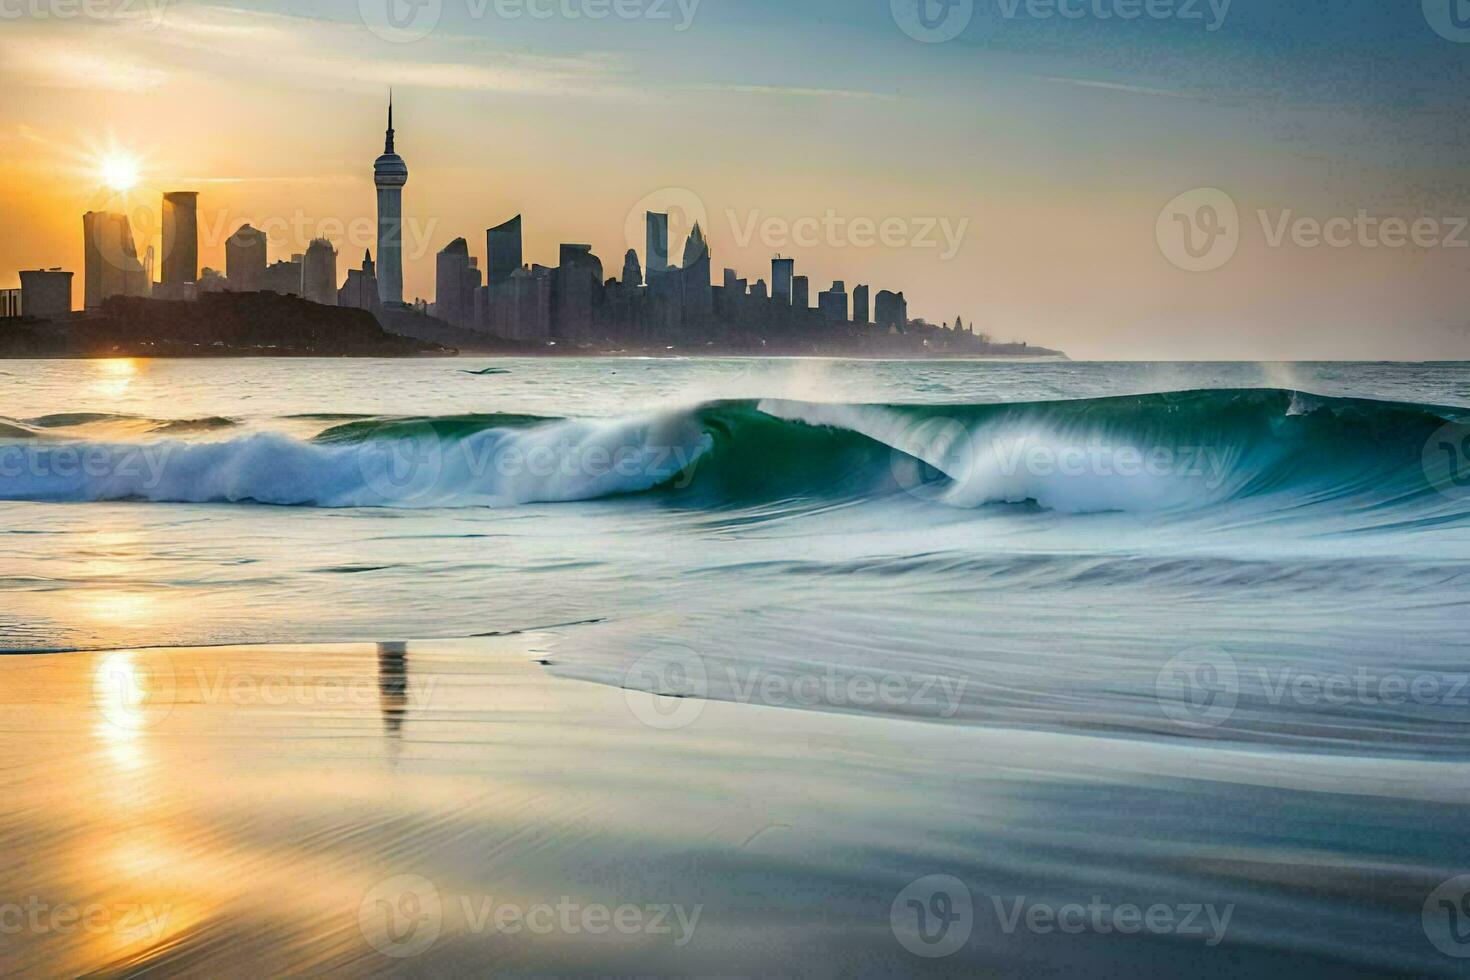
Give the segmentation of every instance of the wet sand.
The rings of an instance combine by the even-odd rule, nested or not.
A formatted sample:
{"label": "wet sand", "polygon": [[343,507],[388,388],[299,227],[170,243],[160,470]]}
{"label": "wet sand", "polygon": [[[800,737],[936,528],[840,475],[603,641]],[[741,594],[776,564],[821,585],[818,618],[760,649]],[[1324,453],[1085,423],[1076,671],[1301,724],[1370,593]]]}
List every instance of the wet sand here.
{"label": "wet sand", "polygon": [[1040,733],[659,697],[560,677],[548,635],[490,640],[128,651],[0,658],[0,963],[9,974],[49,976],[94,972],[248,976],[279,974],[712,975],[1170,975],[1451,973],[1464,964],[1437,949],[1425,914],[1436,887],[1470,868],[1463,828],[1470,768],[1462,764],[1256,751],[1160,741]]}

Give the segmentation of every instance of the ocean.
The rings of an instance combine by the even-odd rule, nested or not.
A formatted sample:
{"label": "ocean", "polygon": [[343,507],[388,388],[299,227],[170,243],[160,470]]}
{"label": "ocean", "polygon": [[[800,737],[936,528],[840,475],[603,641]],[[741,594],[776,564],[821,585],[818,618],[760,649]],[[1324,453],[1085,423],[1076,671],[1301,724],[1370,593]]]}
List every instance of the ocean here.
{"label": "ocean", "polygon": [[[607,735],[621,783],[593,791],[598,739],[586,720],[538,732],[555,764],[539,774],[518,757],[517,779],[550,795],[573,767],[593,799],[752,809],[790,798],[789,813],[751,822],[812,833],[751,867],[648,873],[689,907],[702,898],[705,933],[649,957],[623,949],[609,970],[783,969],[809,974],[1068,971],[1224,975],[1243,969],[1327,975],[1456,973],[1470,949],[1470,848],[1462,832],[1470,783],[1470,365],[1377,363],[1230,364],[715,359],[13,361],[0,365],[0,652],[36,671],[128,651],[178,651],[181,663],[289,644],[299,662],[368,643],[376,686],[395,649],[445,657],[445,685],[483,670],[474,643],[510,643],[532,674],[627,715]],[[399,711],[391,736],[400,745],[453,743],[498,706],[494,683],[456,690],[452,717]],[[28,755],[26,670],[11,670],[2,751],[39,793],[45,761]],[[444,966],[481,967],[484,945],[461,924],[459,940],[427,952]],[[489,762],[434,756],[427,768],[484,791]],[[521,949],[514,972],[578,968],[573,941],[539,956]],[[319,922],[282,940],[280,969],[310,965]],[[639,839],[661,854],[695,834],[653,820]],[[1172,918],[1130,930],[1118,907],[1162,904]],[[76,967],[154,962],[142,947],[77,961]],[[205,934],[159,955],[194,955],[173,965],[210,965]],[[358,845],[375,857],[410,846],[385,832]],[[745,935],[768,935],[763,952],[738,953]],[[291,717],[320,735],[310,704]],[[580,870],[615,858],[579,850]],[[539,841],[581,839],[567,826]]]}

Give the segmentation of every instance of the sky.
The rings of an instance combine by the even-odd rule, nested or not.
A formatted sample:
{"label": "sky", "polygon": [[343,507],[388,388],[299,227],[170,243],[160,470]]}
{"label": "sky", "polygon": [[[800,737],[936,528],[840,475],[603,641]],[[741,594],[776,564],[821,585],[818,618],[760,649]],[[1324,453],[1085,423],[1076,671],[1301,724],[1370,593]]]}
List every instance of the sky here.
{"label": "sky", "polygon": [[[715,269],[769,280],[772,255],[791,255],[816,292],[837,279],[905,292],[912,316],[971,324],[1000,340],[1024,340],[1092,359],[1461,359],[1470,355],[1470,3],[1465,0],[311,0],[307,0],[0,0],[0,287],[17,285],[19,269],[57,266],[82,270],[81,213],[92,208],[128,210],[142,239],[156,240],[162,191],[200,191],[201,264],[222,268],[224,239],[245,221],[268,230],[273,261],[324,235],[339,246],[339,278],[375,245],[372,161],[382,150],[387,88],[395,88],[397,151],[407,160],[405,294],[433,299],[434,253],[461,235],[483,261],[485,228],[524,213],[526,261],[555,265],[559,242],[588,242],[615,276],[629,247],[642,251],[642,211],[671,209],[677,234],[696,218],[710,239]],[[138,184],[126,195],[106,185],[104,173],[133,160]]]}

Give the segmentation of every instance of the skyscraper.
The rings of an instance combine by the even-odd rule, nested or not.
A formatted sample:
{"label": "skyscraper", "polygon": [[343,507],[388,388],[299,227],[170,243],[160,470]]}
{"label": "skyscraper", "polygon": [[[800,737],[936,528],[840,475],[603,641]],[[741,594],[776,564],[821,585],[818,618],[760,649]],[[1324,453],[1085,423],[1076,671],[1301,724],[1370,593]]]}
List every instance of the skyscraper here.
{"label": "skyscraper", "polygon": [[518,215],[504,223],[487,231],[487,265],[485,273],[486,285],[493,286],[508,281],[513,274],[522,268],[522,216]]}
{"label": "skyscraper", "polygon": [[707,316],[712,312],[711,252],[700,226],[696,221],[687,239],[682,256],[680,272],[683,311],[686,318]]}
{"label": "skyscraper", "polygon": [[669,215],[665,213],[648,212],[646,218],[646,238],[645,269],[650,286],[655,275],[670,271],[669,252]]}
{"label": "skyscraper", "polygon": [[247,223],[239,228],[226,242],[226,274],[231,290],[241,292],[251,292],[262,290],[267,264],[267,235]]}
{"label": "skyscraper", "polygon": [[369,251],[365,250],[363,261],[361,268],[348,271],[346,280],[338,292],[338,306],[357,308],[375,312],[380,308],[380,302],[375,267]]}
{"label": "skyscraper", "polygon": [[54,268],[47,270],[21,271],[19,275],[21,284],[21,307],[25,315],[41,319],[55,319],[64,317],[70,313],[72,308],[72,285],[73,273]]}
{"label": "skyscraper", "polygon": [[163,257],[162,284],[176,289],[190,283],[197,283],[199,270],[198,253],[197,192],[170,192],[163,195],[162,232]]}
{"label": "skyscraper", "polygon": [[843,281],[835,281],[831,289],[819,294],[818,306],[824,319],[833,323],[839,323],[846,322],[848,318],[848,295]]}
{"label": "skyscraper", "polygon": [[402,189],[407,182],[409,174],[405,162],[395,151],[395,134],[393,126],[393,107],[391,91],[384,153],[375,161],[374,174],[378,207],[378,279],[381,302],[386,306],[403,304],[402,242],[403,238]]}
{"label": "skyscraper", "polygon": [[87,212],[84,216],[84,305],[86,309],[98,309],[107,298],[117,295],[132,296],[147,296],[149,289],[144,267],[138,260],[135,244],[128,215],[105,212]]}
{"label": "skyscraper", "polygon": [[622,279],[622,285],[631,288],[643,286],[643,275],[636,249],[629,249],[625,256]]}
{"label": "skyscraper", "polygon": [[302,266],[301,296],[309,301],[323,305],[333,306],[337,305],[338,294],[336,265],[337,253],[332,243],[324,237],[312,240],[305,254]]}
{"label": "skyscraper", "polygon": [[560,264],[556,272],[553,287],[553,331],[556,337],[571,340],[587,339],[592,333],[594,310],[602,290],[602,266],[600,260],[592,254],[590,245],[576,244],[562,244],[560,248]]}
{"label": "skyscraper", "polygon": [[792,307],[800,311],[807,311],[810,307],[810,293],[808,276],[797,276],[792,279]]}
{"label": "skyscraper", "polygon": [[875,299],[874,319],[879,326],[888,328],[890,332],[903,333],[907,331],[907,311],[906,298],[902,292],[896,293],[885,290],[879,292]]}
{"label": "skyscraper", "polygon": [[794,273],[794,259],[778,256],[772,259],[772,299],[789,306],[792,302],[792,285]]}
{"label": "skyscraper", "polygon": [[852,296],[852,320],[858,324],[868,324],[870,320],[870,291],[868,285],[859,285],[854,288]]}
{"label": "skyscraper", "polygon": [[[464,285],[470,268],[470,260],[467,241],[462,237],[456,239],[437,254],[436,261],[435,317],[456,326],[466,324],[472,309],[466,309]],[[471,304],[473,294],[469,296]]]}

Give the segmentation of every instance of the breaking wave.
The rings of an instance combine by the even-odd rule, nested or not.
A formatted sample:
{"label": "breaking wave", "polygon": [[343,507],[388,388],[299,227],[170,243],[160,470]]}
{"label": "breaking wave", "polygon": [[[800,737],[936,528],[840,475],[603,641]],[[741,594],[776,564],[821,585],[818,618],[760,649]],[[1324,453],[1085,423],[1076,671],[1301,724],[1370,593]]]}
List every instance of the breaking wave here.
{"label": "breaking wave", "polygon": [[829,404],[772,400],[707,403],[690,409],[603,420],[489,414],[425,418],[318,417],[326,428],[309,440],[268,432],[221,438],[234,423],[221,419],[147,425],[151,441],[61,440],[56,430],[96,420],[90,416],[0,422],[0,500],[246,503],[318,507],[449,507],[585,501],[636,495],[687,508],[731,508],[779,501],[824,503],[906,494],[955,509],[1015,503],[1065,513],[1195,511],[1230,502],[1255,501],[1282,512],[1329,507],[1371,523],[1460,521],[1466,517],[1470,463],[1463,410],[1400,403],[1330,398],[1277,389],[1195,391],[1072,401],[940,406]]}

